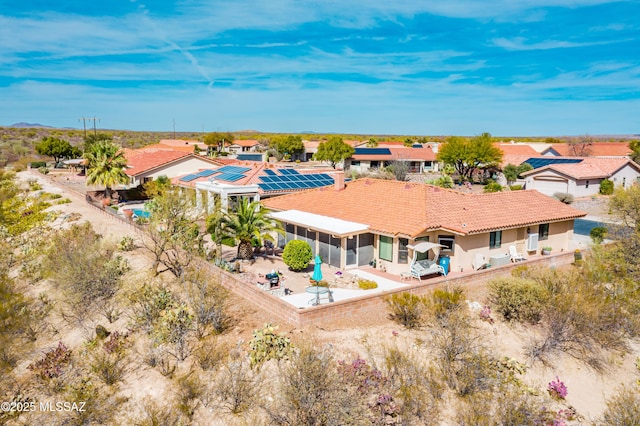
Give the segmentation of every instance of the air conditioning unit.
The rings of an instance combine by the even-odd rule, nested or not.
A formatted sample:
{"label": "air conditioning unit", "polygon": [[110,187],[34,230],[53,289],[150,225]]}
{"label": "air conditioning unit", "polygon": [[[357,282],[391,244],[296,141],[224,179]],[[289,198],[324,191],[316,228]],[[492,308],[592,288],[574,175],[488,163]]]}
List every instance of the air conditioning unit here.
{"label": "air conditioning unit", "polygon": [[538,242],[539,234],[537,233],[532,233],[528,235],[527,242],[527,251],[530,252],[537,251],[538,247]]}

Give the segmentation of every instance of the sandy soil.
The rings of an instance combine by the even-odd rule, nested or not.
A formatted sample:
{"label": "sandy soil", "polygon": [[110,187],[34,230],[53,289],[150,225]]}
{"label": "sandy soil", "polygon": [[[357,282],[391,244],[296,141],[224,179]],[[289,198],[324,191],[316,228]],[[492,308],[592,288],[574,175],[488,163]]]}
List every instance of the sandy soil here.
{"label": "sandy soil", "polygon": [[[635,360],[640,354],[640,348],[635,344],[630,354],[624,357],[612,356],[610,369],[603,374],[596,372],[567,356],[559,356],[549,367],[538,364],[529,365],[525,381],[544,390],[549,382],[557,376],[567,384],[568,390],[567,404],[573,406],[583,418],[584,424],[588,424],[604,411],[606,398],[610,396],[620,384],[631,384],[640,377],[634,365]],[[386,311],[382,311],[377,315],[372,316],[365,323],[339,322],[321,328],[297,329],[286,324],[280,324],[280,329],[293,337],[313,335],[321,342],[331,343],[337,358],[351,360],[357,355],[365,356],[372,348],[390,344],[395,340],[420,352],[416,342],[422,340],[422,331],[408,331],[388,320]],[[57,205],[53,208],[60,211],[62,216],[74,212],[81,213],[82,219],[90,221],[96,230],[107,238],[117,241],[125,235],[133,235],[130,227],[88,205],[84,199],[82,182],[74,183],[66,181],[60,186],[51,184],[50,180],[35,172],[23,172],[19,174],[21,179],[38,179],[46,192],[57,192],[73,201],[69,204]],[[512,357],[522,362],[527,362],[522,348],[534,332],[518,326],[511,326],[498,321],[492,325],[478,320],[477,325],[481,333],[483,342],[499,354]],[[234,298],[234,308],[243,318],[226,338],[230,342],[241,340],[248,341],[253,330],[271,319],[256,306],[251,306],[242,300]],[[163,387],[158,385],[162,378],[154,371],[144,370],[136,374],[135,380],[125,384],[123,389],[127,395],[160,397]],[[251,264],[252,272],[257,275],[284,268],[279,258],[270,256],[264,257],[260,256]],[[139,250],[133,253],[131,261],[141,268],[145,264],[144,255]],[[473,294],[474,300],[483,303],[483,292],[476,290]],[[605,213],[602,203],[589,207],[599,214]],[[67,226],[64,221],[58,220],[57,226]],[[288,274],[285,270],[285,283],[289,280]],[[66,333],[78,333],[68,329]],[[73,340],[85,338],[80,335]]]}

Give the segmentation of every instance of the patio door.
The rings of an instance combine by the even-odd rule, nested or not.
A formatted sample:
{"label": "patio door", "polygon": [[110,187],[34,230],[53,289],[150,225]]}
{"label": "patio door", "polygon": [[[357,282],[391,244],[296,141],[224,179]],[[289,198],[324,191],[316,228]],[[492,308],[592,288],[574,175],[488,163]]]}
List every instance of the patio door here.
{"label": "patio door", "polygon": [[345,267],[349,268],[350,267],[357,267],[357,236],[352,236],[347,238],[346,251],[346,263]]}
{"label": "patio door", "polygon": [[319,232],[319,250],[318,252],[322,259],[323,263],[333,266],[340,269],[341,245],[341,240],[330,235],[325,233]]}

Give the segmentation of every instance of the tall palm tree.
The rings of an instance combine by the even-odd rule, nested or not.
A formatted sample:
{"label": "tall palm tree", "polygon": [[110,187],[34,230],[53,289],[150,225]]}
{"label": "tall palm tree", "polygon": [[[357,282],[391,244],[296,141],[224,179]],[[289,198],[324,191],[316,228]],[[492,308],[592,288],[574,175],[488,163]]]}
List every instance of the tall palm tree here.
{"label": "tall palm tree", "polygon": [[91,185],[96,184],[105,186],[105,198],[111,198],[111,187],[120,184],[125,184],[129,182],[129,177],[124,171],[126,164],[126,160],[120,147],[112,142],[107,140],[95,142],[85,154],[88,168],[87,173],[87,184]]}
{"label": "tall palm tree", "polygon": [[276,232],[280,234],[284,232],[277,221],[267,216],[268,210],[259,202],[255,201],[251,202],[247,199],[242,199],[234,212],[224,212],[219,216],[212,220],[207,220],[208,229],[215,241],[221,241],[225,239],[233,239],[238,243],[237,258],[244,259],[250,259],[253,254],[253,241],[258,241],[260,244],[264,239],[273,241],[273,239],[269,232]]}

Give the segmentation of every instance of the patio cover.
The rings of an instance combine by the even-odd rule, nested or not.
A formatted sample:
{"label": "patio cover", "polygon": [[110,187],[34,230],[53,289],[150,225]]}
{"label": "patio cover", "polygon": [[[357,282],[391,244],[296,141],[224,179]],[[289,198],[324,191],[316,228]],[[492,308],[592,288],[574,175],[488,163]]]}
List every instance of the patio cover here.
{"label": "patio cover", "polygon": [[343,220],[321,215],[295,210],[289,210],[285,211],[269,213],[272,218],[285,222],[303,226],[330,234],[340,236],[361,233],[369,229],[369,225]]}
{"label": "patio cover", "polygon": [[440,247],[444,247],[440,244],[429,242],[423,241],[416,244],[407,245],[408,248],[413,250],[416,252],[424,253],[432,249],[437,258],[440,251]]}

